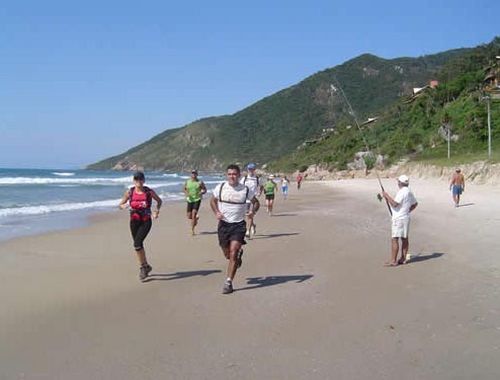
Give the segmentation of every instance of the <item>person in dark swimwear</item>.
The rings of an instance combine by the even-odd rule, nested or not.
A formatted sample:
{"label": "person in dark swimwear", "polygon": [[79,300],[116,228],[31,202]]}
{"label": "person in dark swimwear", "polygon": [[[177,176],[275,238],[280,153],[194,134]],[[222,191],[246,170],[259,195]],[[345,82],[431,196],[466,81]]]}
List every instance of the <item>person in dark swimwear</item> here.
{"label": "person in dark swimwear", "polygon": [[[128,205],[130,212],[130,228],[134,244],[134,248],[140,265],[139,278],[142,282],[145,280],[152,269],[147,260],[143,242],[152,228],[152,218],[157,220],[162,203],[161,199],[154,190],[144,186],[145,180],[144,172],[136,172],[133,177],[134,186],[125,192],[119,204],[120,209],[126,209]],[[152,212],[151,209],[153,198],[156,202],[156,210]]]}

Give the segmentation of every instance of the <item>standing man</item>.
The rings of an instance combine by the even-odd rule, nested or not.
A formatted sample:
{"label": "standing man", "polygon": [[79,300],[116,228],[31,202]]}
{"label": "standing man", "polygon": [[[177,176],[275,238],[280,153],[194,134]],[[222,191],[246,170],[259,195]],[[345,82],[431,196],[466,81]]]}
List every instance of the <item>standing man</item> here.
{"label": "standing man", "polygon": [[[260,177],[256,173],[256,164],[250,162],[247,166],[247,174],[240,179],[240,183],[247,186],[257,197],[260,197],[263,187],[260,182]],[[245,236],[250,238],[252,234],[252,236],[256,234],[256,225],[254,222],[254,220],[257,210],[253,210],[253,213],[247,212],[247,218],[246,231]],[[248,211],[250,211],[252,204],[249,199],[247,202]]]}
{"label": "standing man", "polygon": [[186,196],[187,202],[187,217],[191,222],[191,231],[192,235],[195,235],[195,228],[198,222],[199,218],[198,212],[201,204],[202,196],[204,194],[207,192],[204,182],[198,179],[198,172],[194,168],[191,172],[191,178],[186,181],[184,188],[184,192]]}
{"label": "standing man", "polygon": [[464,176],[461,172],[461,168],[457,168],[452,176],[449,187],[452,192],[453,199],[455,206],[455,207],[459,207],[460,197],[462,193],[465,189],[465,180]]}
{"label": "standing man", "polygon": [[[398,179],[398,184],[399,190],[394,199],[389,194],[384,191],[382,195],[388,202],[392,211],[392,243],[391,260],[384,265],[387,266],[396,266],[400,264],[404,264],[407,258],[409,245],[408,234],[409,236],[410,214],[418,205],[417,201],[413,194],[409,188],[409,178],[405,175],[401,175]],[[400,238],[402,242],[401,257],[398,261],[399,243]]]}
{"label": "standing man", "polygon": [[218,235],[219,243],[224,255],[229,261],[227,271],[227,278],[223,286],[222,294],[228,294],[233,292],[233,288],[232,283],[238,267],[242,265],[242,258],[243,252],[242,245],[246,243],[244,239],[246,230],[245,217],[247,210],[247,200],[249,200],[253,206],[248,212],[247,216],[250,216],[259,209],[260,205],[253,191],[247,186],[240,183],[240,169],[238,165],[228,165],[226,174],[227,179],[213,190],[213,195],[210,202],[211,207],[218,221]]}
{"label": "standing man", "polygon": [[264,186],[265,200],[266,198],[266,205],[267,211],[270,216],[272,215],[273,205],[275,197],[275,192],[277,188],[277,186],[275,182],[274,181],[274,175],[270,174],[272,175],[269,175],[268,179]]}

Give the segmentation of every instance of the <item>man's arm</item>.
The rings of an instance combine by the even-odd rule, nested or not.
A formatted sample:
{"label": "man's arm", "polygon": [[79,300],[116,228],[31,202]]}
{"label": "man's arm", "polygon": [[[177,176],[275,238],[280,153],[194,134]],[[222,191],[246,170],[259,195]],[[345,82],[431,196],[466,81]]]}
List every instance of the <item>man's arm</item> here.
{"label": "man's arm", "polygon": [[258,211],[260,207],[260,203],[256,196],[254,196],[251,200],[252,206],[253,204],[252,211],[250,211],[251,214],[255,214]]}
{"label": "man's arm", "polygon": [[383,191],[382,194],[382,195],[389,203],[393,208],[395,208],[399,207],[399,203],[394,200],[387,192]]}
{"label": "man's arm", "polygon": [[410,208],[409,211],[411,212],[418,206],[418,202],[414,203]]}
{"label": "man's arm", "polygon": [[201,181],[201,194],[205,194],[207,191],[207,189],[203,181]]}
{"label": "man's arm", "polygon": [[218,208],[218,201],[216,197],[214,196],[211,197],[210,204],[211,208],[215,215],[218,220],[222,220],[223,216],[219,209]]}

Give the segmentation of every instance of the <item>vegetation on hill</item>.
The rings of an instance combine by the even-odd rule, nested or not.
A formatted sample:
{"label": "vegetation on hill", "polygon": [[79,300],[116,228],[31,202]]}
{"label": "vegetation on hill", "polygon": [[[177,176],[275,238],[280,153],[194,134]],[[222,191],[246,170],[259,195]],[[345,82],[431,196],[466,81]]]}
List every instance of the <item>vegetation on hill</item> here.
{"label": "vegetation on hill", "polygon": [[[330,166],[341,167],[352,158],[352,153],[360,148],[360,140],[357,131],[345,129],[352,121],[344,102],[332,92],[332,87],[342,87],[361,120],[378,113],[396,101],[402,96],[409,95],[413,87],[420,86],[442,73],[446,63],[467,53],[471,49],[458,49],[442,53],[416,58],[383,59],[369,54],[362,55],[333,68],[322,71],[307,78],[301,82],[264,99],[232,115],[207,118],[192,123],[184,127],[166,131],[122,154],[103,160],[87,167],[91,169],[129,169],[137,167],[160,170],[187,170],[192,167],[208,170],[217,170],[232,162],[244,163],[254,161],[262,164],[274,161],[274,167],[296,168],[298,164],[324,163]],[[308,149],[289,155],[306,140],[320,135],[323,129],[335,129],[338,134],[328,141],[328,145],[320,144],[312,149]],[[398,148],[398,144],[390,142],[391,155],[405,151]],[[394,123],[387,126],[403,135],[400,124]],[[371,141],[383,141],[375,136],[370,136]],[[448,69],[453,74],[454,66]],[[286,159],[278,160],[286,154]]]}
{"label": "vegetation on hill", "polygon": [[[439,84],[436,88],[428,88],[411,102],[404,96],[389,106],[379,105],[379,118],[375,123],[364,125],[363,132],[369,146],[374,153],[383,155],[389,163],[406,156],[420,160],[435,160],[447,156],[446,127],[450,127],[452,137],[451,148],[452,156],[461,157],[467,161],[485,157],[487,146],[487,114],[482,89],[485,69],[499,64],[496,56],[500,56],[500,38],[497,37],[489,44],[450,56],[448,60],[436,74]],[[357,152],[366,150],[362,137],[352,118],[342,120],[335,130],[319,139],[314,143],[272,162],[269,166],[275,170],[292,171],[313,164],[320,164],[330,169],[344,170]],[[500,103],[492,103],[491,110],[492,138],[494,148],[500,149],[498,142],[500,137]],[[362,100],[355,98],[348,86],[346,92],[355,109],[360,109],[353,105],[363,104]],[[499,158],[497,153],[492,159]],[[338,96],[339,101],[343,101],[342,97]],[[455,163],[456,159],[449,162]]]}

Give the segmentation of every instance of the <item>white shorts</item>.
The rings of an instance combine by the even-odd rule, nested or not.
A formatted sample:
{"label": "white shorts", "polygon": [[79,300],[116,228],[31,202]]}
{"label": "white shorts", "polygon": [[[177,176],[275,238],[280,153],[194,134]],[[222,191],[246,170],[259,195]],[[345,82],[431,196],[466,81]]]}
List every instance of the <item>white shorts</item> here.
{"label": "white shorts", "polygon": [[408,238],[410,222],[410,218],[403,218],[401,219],[397,219],[392,221],[392,238]]}

